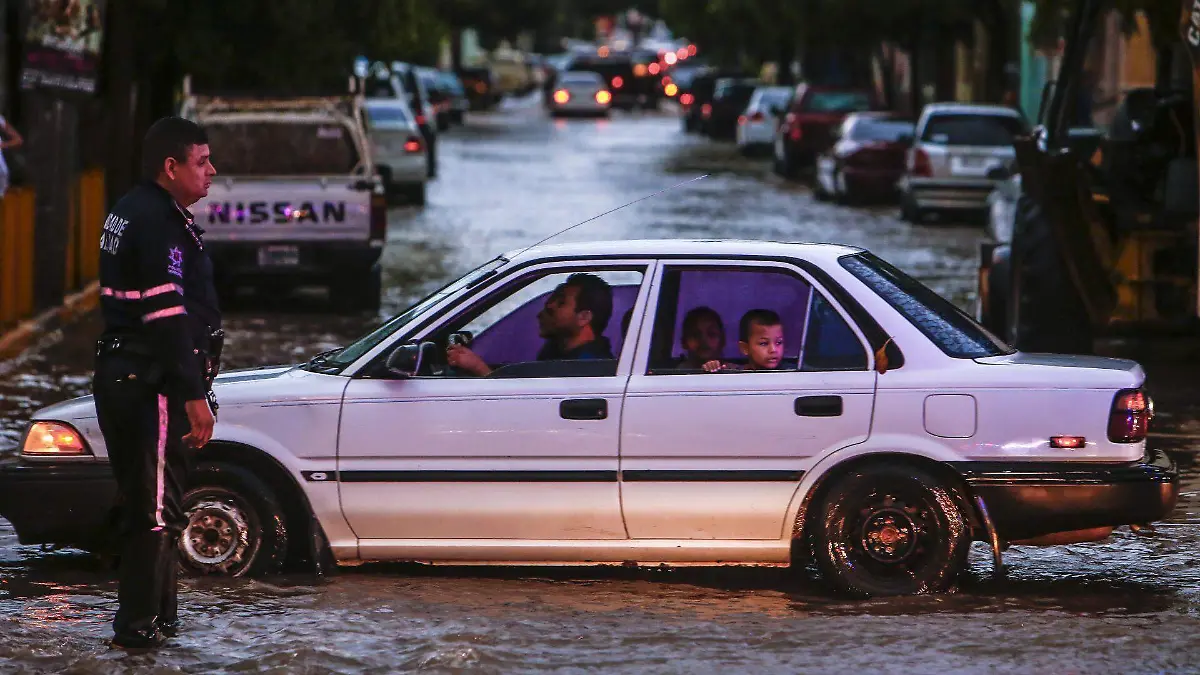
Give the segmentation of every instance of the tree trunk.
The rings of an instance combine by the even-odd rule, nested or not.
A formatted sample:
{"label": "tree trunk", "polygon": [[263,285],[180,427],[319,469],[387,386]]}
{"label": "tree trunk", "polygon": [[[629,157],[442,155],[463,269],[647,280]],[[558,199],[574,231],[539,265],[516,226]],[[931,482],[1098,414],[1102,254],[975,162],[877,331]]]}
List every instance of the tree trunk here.
{"label": "tree trunk", "polygon": [[779,46],[778,57],[778,71],[777,84],[787,86],[791,86],[795,84],[795,78],[791,67],[795,58],[796,48],[795,38],[788,36],[781,41]]}
{"label": "tree trunk", "polygon": [[462,68],[462,60],[463,56],[462,51],[462,30],[458,28],[452,28],[450,32],[451,71],[456,73],[460,72]]}

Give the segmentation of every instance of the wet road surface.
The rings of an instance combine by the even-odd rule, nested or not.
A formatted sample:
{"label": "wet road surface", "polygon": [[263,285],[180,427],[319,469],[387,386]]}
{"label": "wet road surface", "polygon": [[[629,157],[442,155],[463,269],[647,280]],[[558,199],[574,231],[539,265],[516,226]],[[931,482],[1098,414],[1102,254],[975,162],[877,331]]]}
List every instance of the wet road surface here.
{"label": "wet road surface", "polygon": [[[12,528],[0,519],[0,672],[813,672],[1200,672],[1200,573],[1194,563],[1200,539],[1199,478],[1192,453],[1200,437],[1200,368],[1181,368],[1178,361],[1144,357],[1158,405],[1157,444],[1170,450],[1186,474],[1180,504],[1169,521],[1148,537],[1121,530],[1106,542],[1048,549],[1013,547],[1005,555],[1008,574],[993,580],[989,552],[977,543],[960,593],[942,596],[854,602],[833,596],[811,572],[797,576],[781,570],[482,569],[379,565],[344,568],[323,581],[304,576],[257,580],[187,580],[181,598],[185,633],[159,654],[132,656],[105,648],[117,589],[111,572],[87,554],[18,546]],[[501,111],[475,116],[440,139],[441,175],[430,187],[428,207],[394,209],[384,256],[386,296],[380,317],[394,314],[423,293],[502,251],[534,243],[561,228],[696,175],[711,177],[629,207],[569,233],[562,240],[682,237],[732,237],[839,242],[866,246],[969,309],[979,224],[905,225],[890,206],[856,209],[814,202],[805,188],[770,176],[768,161],[739,158],[733,147],[682,134],[672,114],[616,115],[610,121],[551,121],[531,102],[509,102]],[[284,302],[242,298],[229,309],[227,368],[295,362],[354,339],[381,318],[332,313],[320,293],[301,294]],[[88,392],[95,315],[47,339],[40,348],[0,366],[0,456],[14,451],[27,416],[43,405]]]}

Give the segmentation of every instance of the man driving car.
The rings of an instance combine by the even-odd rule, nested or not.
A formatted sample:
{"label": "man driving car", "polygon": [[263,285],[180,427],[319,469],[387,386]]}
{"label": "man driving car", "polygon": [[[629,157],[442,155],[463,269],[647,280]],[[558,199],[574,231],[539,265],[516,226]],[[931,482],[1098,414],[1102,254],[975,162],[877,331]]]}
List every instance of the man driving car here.
{"label": "man driving car", "polygon": [[[602,335],[612,315],[613,293],[607,282],[595,275],[586,273],[577,273],[571,275],[551,293],[537,316],[539,335],[546,341],[537,356],[537,361],[562,360],[615,359],[609,341]],[[450,366],[463,372],[478,376],[487,376],[493,370],[478,355],[465,346],[456,344],[447,349],[447,359]]]}

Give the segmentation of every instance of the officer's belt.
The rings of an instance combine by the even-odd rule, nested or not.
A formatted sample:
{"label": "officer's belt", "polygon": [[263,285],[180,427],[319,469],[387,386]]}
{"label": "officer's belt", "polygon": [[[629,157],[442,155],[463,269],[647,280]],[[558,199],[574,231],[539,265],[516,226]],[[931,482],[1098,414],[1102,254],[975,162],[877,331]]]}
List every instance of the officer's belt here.
{"label": "officer's belt", "polygon": [[121,354],[134,355],[153,358],[158,354],[149,344],[138,338],[126,336],[107,336],[96,341],[96,356],[105,356]]}

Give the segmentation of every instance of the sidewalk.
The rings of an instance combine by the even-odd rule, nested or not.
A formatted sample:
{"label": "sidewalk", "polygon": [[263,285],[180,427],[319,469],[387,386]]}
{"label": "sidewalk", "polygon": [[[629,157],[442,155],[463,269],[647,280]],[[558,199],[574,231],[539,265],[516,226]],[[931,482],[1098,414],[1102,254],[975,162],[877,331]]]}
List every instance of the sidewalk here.
{"label": "sidewalk", "polygon": [[62,305],[45,311],[37,316],[22,322],[0,335],[0,361],[16,357],[47,333],[70,324],[81,316],[93,310],[98,305],[99,293],[99,282],[92,282],[82,290],[66,297]]}

